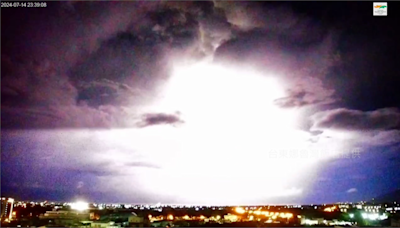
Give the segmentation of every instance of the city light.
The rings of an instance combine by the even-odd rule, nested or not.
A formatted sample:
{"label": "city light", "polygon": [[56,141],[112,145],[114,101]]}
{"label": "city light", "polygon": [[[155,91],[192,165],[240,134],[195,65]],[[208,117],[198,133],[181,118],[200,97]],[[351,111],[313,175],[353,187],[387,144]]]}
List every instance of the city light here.
{"label": "city light", "polygon": [[368,217],[368,215],[366,213],[362,213],[362,217],[365,219],[369,218]]}
{"label": "city light", "polygon": [[379,217],[379,215],[377,214],[368,214],[368,217],[367,215],[368,219],[373,220],[377,220]]}
{"label": "city light", "polygon": [[89,209],[89,207],[88,203],[80,201],[78,202],[76,202],[71,204],[71,208],[78,211],[83,211]]}
{"label": "city light", "polygon": [[303,222],[307,225],[318,225],[318,221],[310,220],[311,219],[307,219]]}
{"label": "city light", "polygon": [[[151,223],[160,222],[168,222],[173,225],[173,221],[180,221],[185,220],[189,225],[193,222],[210,223],[215,222],[221,224],[227,223],[248,222],[256,222],[280,224],[319,225],[335,226],[336,225],[340,226],[355,225],[356,213],[359,213],[365,221],[371,222],[371,224],[380,224],[379,221],[388,220],[390,212],[385,213],[365,212],[371,208],[381,208],[386,211],[387,206],[383,207],[379,205],[375,206],[370,206],[366,205],[358,212],[346,213],[347,217],[352,220],[343,221],[333,214],[326,215],[329,217],[306,217],[302,214],[294,214],[287,211],[290,206],[272,206],[256,208],[243,206],[233,207],[226,207],[225,210],[229,208],[235,213],[224,215],[196,215],[192,214],[188,211],[184,214],[177,217],[172,211],[166,215],[151,215],[152,211],[157,211],[161,208],[148,207],[147,205],[112,204],[93,204],[94,208],[98,208],[102,205],[106,208],[114,210],[112,211],[125,208],[129,205],[131,209],[143,207],[147,210],[147,214],[142,216],[132,213],[136,217],[142,217],[142,221],[147,221]],[[89,209],[89,204],[85,202],[79,201],[79,202],[59,204],[52,203],[53,211],[49,211],[42,215],[35,216],[48,219],[57,214],[72,213],[62,209],[69,206],[74,210],[81,211]],[[90,220],[101,220],[99,214],[92,214],[94,210],[90,213],[86,212],[80,213],[72,212],[73,216],[77,216],[90,215]],[[214,208],[211,206],[193,206],[192,205],[183,207],[177,206],[171,208],[196,208],[207,213]],[[10,211],[6,218],[8,222],[16,220],[20,212]],[[330,205],[320,209],[324,211],[330,210],[331,213],[335,208],[338,212],[345,206],[341,205],[334,206]],[[23,208],[24,202],[18,201],[14,203],[14,207]],[[46,207],[51,204],[45,201],[36,204]],[[303,205],[304,210],[310,210],[314,211],[314,205],[308,207]],[[347,208],[356,208],[356,204]],[[168,205],[159,207],[171,207]],[[102,214],[104,211],[97,210]],[[291,219],[296,216],[298,219]],[[263,209],[268,207],[268,211]],[[32,217],[32,212],[30,216]]]}
{"label": "city light", "polygon": [[362,217],[365,219],[372,220],[384,220],[388,218],[389,217],[385,214],[380,215],[377,213],[362,213]]}
{"label": "city light", "polygon": [[388,216],[385,214],[383,214],[379,216],[380,221],[381,220],[385,220],[388,219]]}
{"label": "city light", "polygon": [[293,214],[291,213],[286,213],[285,216],[287,218],[292,218],[293,216]]}
{"label": "city light", "polygon": [[242,214],[246,212],[246,210],[244,210],[244,209],[240,207],[236,207],[235,211],[240,214]]}
{"label": "city light", "polygon": [[326,212],[333,212],[336,208],[336,206],[332,206],[334,207],[328,207],[323,210]]}

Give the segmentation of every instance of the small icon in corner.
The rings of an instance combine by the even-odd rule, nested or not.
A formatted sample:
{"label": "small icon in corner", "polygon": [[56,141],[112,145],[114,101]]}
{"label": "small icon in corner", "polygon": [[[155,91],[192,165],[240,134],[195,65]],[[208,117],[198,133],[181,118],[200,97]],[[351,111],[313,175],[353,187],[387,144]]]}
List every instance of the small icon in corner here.
{"label": "small icon in corner", "polygon": [[387,2],[374,2],[373,5],[373,16],[387,16],[388,14],[388,6]]}

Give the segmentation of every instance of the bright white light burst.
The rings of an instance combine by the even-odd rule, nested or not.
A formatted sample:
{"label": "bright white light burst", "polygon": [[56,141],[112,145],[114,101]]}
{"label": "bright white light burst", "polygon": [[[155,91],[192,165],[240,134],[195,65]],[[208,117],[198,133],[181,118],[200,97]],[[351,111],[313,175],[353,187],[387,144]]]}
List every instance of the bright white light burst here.
{"label": "bright white light burst", "polygon": [[80,201],[78,202],[76,202],[71,204],[71,208],[75,210],[82,211],[89,209],[89,207],[88,203]]}
{"label": "bright white light burst", "polygon": [[[96,176],[95,183],[96,187],[105,193],[111,193],[125,200],[138,201],[137,196],[144,192],[158,201],[172,200],[176,203],[205,204],[250,204],[255,201],[264,202],[275,199],[283,203],[282,197],[300,194],[311,185],[321,159],[332,158],[333,154],[327,154],[327,149],[334,152],[343,151],[350,146],[349,142],[356,135],[349,135],[338,132],[324,132],[317,141],[308,131],[299,130],[296,126],[299,113],[296,109],[282,109],[273,104],[275,99],[286,96],[284,86],[276,75],[244,69],[202,63],[190,66],[179,66],[166,86],[163,98],[143,112],[170,113],[180,111],[184,124],[175,127],[170,125],[158,125],[141,128],[102,130],[67,130],[26,132],[25,138],[36,137],[40,134],[41,143],[49,147],[46,151],[32,150],[39,158],[49,157],[46,161],[49,166],[68,169],[79,167],[100,168],[108,175]],[[87,208],[87,203],[75,203],[73,208],[80,210]],[[57,159],[63,159],[64,163],[59,163]]]}
{"label": "bright white light burst", "polygon": [[[255,72],[248,69],[237,69],[203,63],[190,66],[177,67],[167,87],[164,98],[153,108],[160,112],[180,112],[185,123],[181,128],[169,128],[169,133],[160,135],[160,131],[166,127],[154,127],[151,131],[153,138],[158,136],[164,140],[176,143],[175,147],[165,148],[159,147],[155,156],[169,154],[169,158],[160,163],[162,170],[145,171],[139,176],[143,176],[142,181],[149,191],[156,191],[158,195],[167,192],[174,197],[178,196],[185,200],[189,199],[198,202],[233,202],[239,198],[243,201],[254,199],[298,194],[302,191],[295,186],[298,176],[308,171],[307,167],[317,159],[278,158],[282,155],[306,146],[309,133],[295,129],[296,110],[285,110],[274,105],[274,100],[285,96],[285,92],[276,77]],[[248,188],[257,183],[257,188]],[[164,186],[169,186],[167,191]]]}

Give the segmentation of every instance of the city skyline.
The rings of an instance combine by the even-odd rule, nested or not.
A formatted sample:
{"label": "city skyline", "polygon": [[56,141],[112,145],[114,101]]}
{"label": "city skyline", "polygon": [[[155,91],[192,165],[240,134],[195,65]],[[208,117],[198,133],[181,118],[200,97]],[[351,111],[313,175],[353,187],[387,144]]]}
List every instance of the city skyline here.
{"label": "city skyline", "polygon": [[90,203],[82,201],[68,202],[44,202],[22,201],[2,197],[2,208],[4,203],[13,202],[14,209],[9,212],[2,210],[2,223],[17,226],[43,226],[50,225],[82,227],[137,227],[148,226],[157,227],[174,226],[183,227],[219,226],[240,227],[244,225],[251,226],[307,226],[311,225],[330,226],[336,225],[379,226],[388,225],[397,226],[400,202],[370,203],[366,202],[311,205],[253,205],[217,206],[181,205],[165,205],[161,204],[151,205],[111,204]]}
{"label": "city skyline", "polygon": [[38,5],[34,8],[2,8],[1,159],[1,191],[4,196],[23,199],[76,200],[112,202],[233,205],[296,204],[315,204],[364,201],[398,190],[400,186],[400,96],[398,90],[400,83],[397,70],[400,34],[395,29],[400,16],[397,2],[388,2],[389,16],[374,17],[372,2],[327,3],[319,2],[157,2],[94,2],[62,1]]}

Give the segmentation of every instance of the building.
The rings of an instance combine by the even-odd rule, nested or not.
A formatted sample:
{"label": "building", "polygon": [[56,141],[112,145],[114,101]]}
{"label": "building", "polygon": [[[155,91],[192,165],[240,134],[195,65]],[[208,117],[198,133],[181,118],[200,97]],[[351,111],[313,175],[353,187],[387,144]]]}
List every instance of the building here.
{"label": "building", "polygon": [[62,226],[76,226],[81,224],[81,221],[86,221],[90,219],[90,215],[88,212],[70,211],[48,211],[44,214],[39,216],[40,220],[47,220],[49,225]]}
{"label": "building", "polygon": [[173,224],[173,222],[168,220],[163,220],[159,221],[156,221],[151,224],[151,227],[171,227]]}
{"label": "building", "polygon": [[324,225],[324,219],[322,218],[308,218],[302,217],[301,220],[300,224],[303,225],[309,226]]}
{"label": "building", "polygon": [[88,227],[93,228],[120,228],[123,227],[119,225],[114,222],[104,221],[82,221],[80,227],[84,228]]}
{"label": "building", "polygon": [[320,225],[325,226],[353,226],[354,224],[354,223],[346,221],[340,221],[336,219],[331,220],[327,220],[323,218],[307,218],[303,217],[301,220],[300,224],[304,226],[316,226]]}
{"label": "building", "polygon": [[391,226],[394,227],[400,227],[400,218],[398,217],[394,217],[392,218],[391,219]]}
{"label": "building", "polygon": [[129,227],[146,227],[150,226],[150,222],[148,218],[143,217],[139,216],[135,213],[132,212],[131,214],[133,215],[129,216],[128,223],[129,223]]}
{"label": "building", "polygon": [[149,219],[144,217],[140,216],[133,212],[127,211],[123,212],[103,213],[103,214],[92,212],[89,215],[89,220],[86,221],[82,220],[80,221],[81,225],[79,226],[83,227],[106,228],[130,227],[150,227],[150,223]]}
{"label": "building", "polygon": [[230,214],[226,214],[228,215],[224,215],[224,222],[227,223],[237,222],[239,221],[239,217],[236,215]]}
{"label": "building", "polygon": [[1,221],[11,221],[12,219],[13,213],[14,199],[12,198],[6,198],[2,197],[1,200]]}

